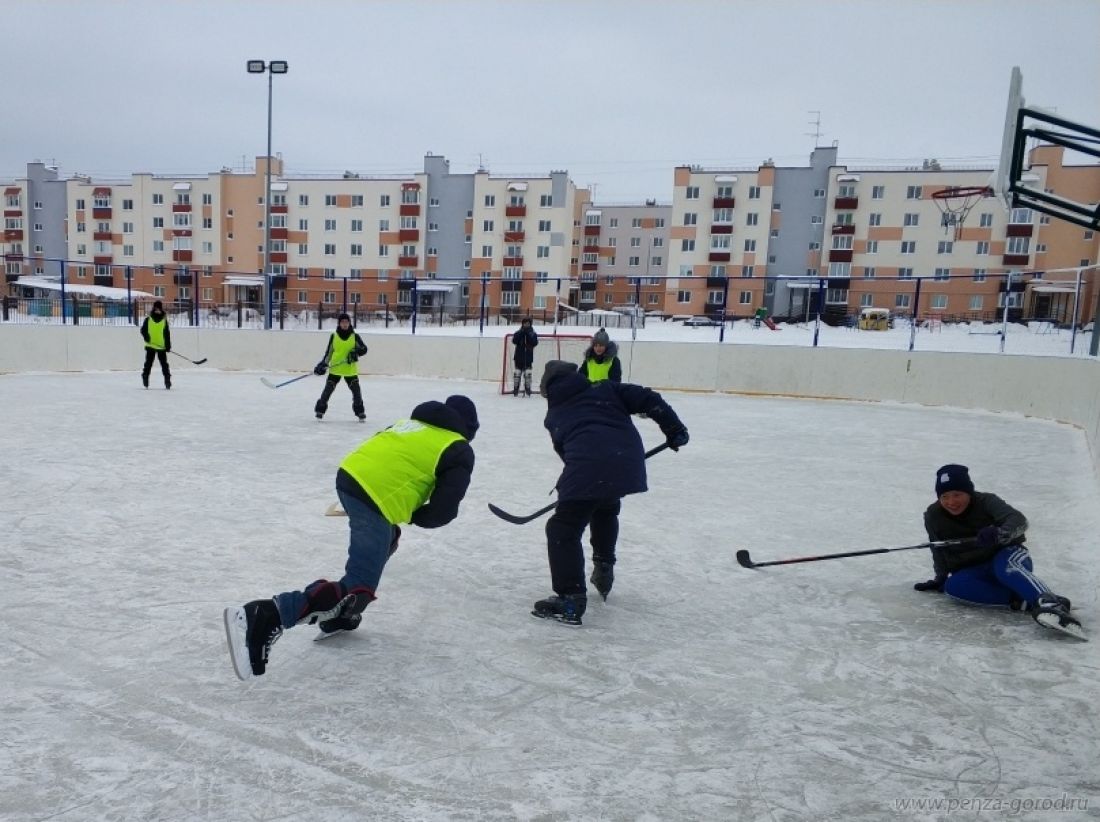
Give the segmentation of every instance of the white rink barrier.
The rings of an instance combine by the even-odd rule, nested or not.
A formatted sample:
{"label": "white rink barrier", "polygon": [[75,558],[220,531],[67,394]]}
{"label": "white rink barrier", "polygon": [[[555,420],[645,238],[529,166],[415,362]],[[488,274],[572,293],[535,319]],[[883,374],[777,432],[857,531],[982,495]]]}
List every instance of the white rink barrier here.
{"label": "white rink barrier", "polygon": [[[1071,423],[1085,431],[1094,467],[1100,477],[1100,359],[1032,356],[653,341],[619,342],[624,379],[659,389],[727,392],[813,398],[888,401],[1008,412]],[[142,342],[135,327],[2,324],[0,328],[0,373],[140,370],[143,357]],[[448,336],[361,333],[371,350],[361,365],[361,373],[500,381],[503,345],[502,336]],[[204,368],[282,373],[309,371],[322,355],[329,332],[302,332],[172,328],[173,349],[191,359],[209,358]],[[171,358],[173,370],[195,367],[177,357]]]}

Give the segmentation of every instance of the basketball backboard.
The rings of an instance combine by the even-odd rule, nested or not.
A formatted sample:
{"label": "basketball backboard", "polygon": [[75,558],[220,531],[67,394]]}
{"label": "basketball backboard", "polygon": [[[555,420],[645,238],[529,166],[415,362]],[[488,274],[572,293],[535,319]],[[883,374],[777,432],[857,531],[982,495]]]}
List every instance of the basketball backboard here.
{"label": "basketball backboard", "polygon": [[1100,204],[1076,201],[1062,193],[1043,189],[1037,175],[1028,175],[1027,162],[1027,144],[1029,140],[1062,146],[1067,150],[1100,160],[1100,130],[1088,127],[1039,108],[1027,106],[1022,93],[1022,74],[1019,67],[1014,67],[1011,74],[1000,160],[991,184],[996,195],[1001,198],[1006,209],[1025,207],[1094,230],[1100,228]]}

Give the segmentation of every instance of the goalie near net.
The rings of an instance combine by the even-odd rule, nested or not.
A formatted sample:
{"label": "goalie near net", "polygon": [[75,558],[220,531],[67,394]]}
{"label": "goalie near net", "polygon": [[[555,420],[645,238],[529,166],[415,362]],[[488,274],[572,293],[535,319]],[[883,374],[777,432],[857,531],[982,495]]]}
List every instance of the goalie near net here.
{"label": "goalie near net", "polygon": [[[532,390],[536,394],[545,364],[552,360],[563,360],[580,365],[583,361],[585,352],[591,342],[591,334],[547,334],[539,333],[538,344],[534,349],[532,372]],[[503,339],[502,365],[500,380],[500,393],[511,395],[513,386],[514,358],[515,348],[512,342],[513,334],[507,334]]]}

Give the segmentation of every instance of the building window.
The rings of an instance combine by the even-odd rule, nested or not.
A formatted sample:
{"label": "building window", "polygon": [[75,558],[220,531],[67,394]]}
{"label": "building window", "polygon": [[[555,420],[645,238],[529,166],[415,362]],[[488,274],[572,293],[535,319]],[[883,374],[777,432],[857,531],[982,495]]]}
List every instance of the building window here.
{"label": "building window", "polygon": [[866,247],[866,254],[878,254],[878,240],[872,240],[867,242]]}
{"label": "building window", "polygon": [[903,224],[905,226],[915,226],[919,225],[919,213],[904,213]]}
{"label": "building window", "polygon": [[993,213],[983,213],[980,215],[979,226],[984,228],[991,227],[993,223]]}
{"label": "building window", "polygon": [[871,213],[869,216],[869,226],[880,226],[882,217],[881,213]]}
{"label": "building window", "polygon": [[1011,255],[1025,255],[1029,254],[1030,241],[1030,237],[1009,237],[1007,240],[1005,253]]}
{"label": "building window", "polygon": [[911,294],[895,294],[895,308],[900,309],[910,308]]}
{"label": "building window", "polygon": [[687,290],[677,290],[677,302],[681,304],[691,303],[691,292]]}
{"label": "building window", "polygon": [[863,279],[876,279],[876,267],[864,267],[863,272]]}
{"label": "building window", "polygon": [[950,268],[936,268],[934,271],[934,280],[945,281],[950,280]]}
{"label": "building window", "polygon": [[683,225],[688,226],[697,225],[697,214],[690,212],[685,212],[683,219]]}
{"label": "building window", "polygon": [[969,299],[968,308],[972,311],[980,311],[983,306],[983,295],[971,295]]}
{"label": "building window", "polygon": [[695,239],[683,239],[681,242],[681,250],[686,252],[690,252],[695,250]]}
{"label": "building window", "polygon": [[902,241],[901,246],[900,253],[904,255],[911,255],[916,253],[916,241]]}
{"label": "building window", "polygon": [[885,185],[876,185],[872,187],[872,200],[879,200],[884,199],[885,191]]}
{"label": "building window", "polygon": [[973,270],[972,281],[975,282],[985,282],[987,278],[987,273],[986,269],[982,268],[977,268]]}
{"label": "building window", "polygon": [[978,241],[976,244],[976,254],[981,255],[988,255],[990,248],[990,243],[987,241]]}
{"label": "building window", "polygon": [[922,190],[921,186],[907,186],[906,199],[914,200],[918,200],[922,198]]}
{"label": "building window", "polygon": [[755,212],[751,212],[746,215],[746,226],[754,226],[758,225],[758,219],[759,215]]}
{"label": "building window", "polygon": [[689,200],[695,199],[699,199],[700,195],[700,188],[697,186],[687,186],[686,191],[685,198]]}
{"label": "building window", "polygon": [[756,239],[746,239],[744,242],[744,252],[756,252]]}
{"label": "building window", "polygon": [[943,255],[944,254],[953,254],[953,241],[938,241],[937,254]]}
{"label": "building window", "polygon": [[932,295],[931,305],[931,309],[936,310],[945,310],[947,307],[947,302],[948,300],[947,295],[942,294]]}
{"label": "building window", "polygon": [[913,279],[913,268],[909,267],[902,267],[898,269],[898,279]]}

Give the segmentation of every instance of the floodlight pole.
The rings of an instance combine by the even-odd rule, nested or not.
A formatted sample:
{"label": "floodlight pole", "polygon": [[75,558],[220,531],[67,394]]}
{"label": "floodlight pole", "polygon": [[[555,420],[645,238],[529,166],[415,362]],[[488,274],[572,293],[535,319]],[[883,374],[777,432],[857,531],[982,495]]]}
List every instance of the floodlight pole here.
{"label": "floodlight pole", "polygon": [[250,73],[266,73],[268,77],[267,116],[267,145],[265,161],[264,233],[262,283],[262,297],[264,305],[264,329],[271,329],[272,297],[270,262],[271,205],[272,118],[273,98],[273,77],[274,73],[285,74],[288,70],[288,61],[274,61],[248,60],[246,70]]}

